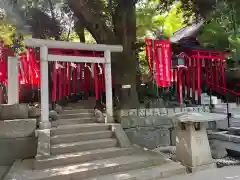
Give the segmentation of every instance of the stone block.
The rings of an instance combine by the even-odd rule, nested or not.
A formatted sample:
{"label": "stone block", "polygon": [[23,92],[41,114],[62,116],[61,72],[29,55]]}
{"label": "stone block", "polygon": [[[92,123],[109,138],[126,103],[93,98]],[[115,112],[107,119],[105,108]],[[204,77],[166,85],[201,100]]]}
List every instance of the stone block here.
{"label": "stone block", "polygon": [[132,128],[137,127],[160,127],[165,126],[169,128],[170,127],[172,127],[172,123],[170,118],[167,116],[155,116],[137,117],[132,117],[128,116],[130,117],[122,117],[121,120],[121,124],[124,129]]}
{"label": "stone block", "polygon": [[153,116],[153,109],[146,109],[146,116]]}
{"label": "stone block", "polygon": [[215,159],[220,159],[226,157],[228,154],[225,147],[222,145],[220,141],[214,140],[209,140],[209,142],[211,150],[212,157]]}
{"label": "stone block", "polygon": [[123,109],[121,110],[120,110],[118,114],[119,114],[119,117],[122,117],[129,116],[129,110],[127,109]]}
{"label": "stone block", "polygon": [[138,116],[142,117],[140,116],[146,116],[146,109],[138,109]]}
{"label": "stone block", "polygon": [[38,130],[37,133],[38,140],[37,151],[36,159],[39,160],[50,156],[50,138],[51,140],[50,135],[50,129],[46,129],[42,130]]}
{"label": "stone block", "polygon": [[131,124],[130,121],[131,123],[131,118],[129,117],[120,117],[120,119],[119,119],[121,126],[122,124],[123,129],[130,128],[131,128]]}
{"label": "stone block", "polygon": [[207,127],[208,130],[216,130],[217,128],[216,122],[208,122]]}
{"label": "stone block", "polygon": [[212,102],[212,104],[218,104],[219,102],[218,103],[218,98],[216,96],[212,96],[211,98]]}
{"label": "stone block", "polygon": [[155,118],[153,122],[153,126],[156,127],[164,127],[162,126],[169,128],[173,126],[171,118],[170,118],[167,116],[162,116]]}
{"label": "stone block", "polygon": [[238,127],[230,127],[229,130],[230,133],[236,135],[240,135],[240,128]]}
{"label": "stone block", "polygon": [[0,179],[3,179],[7,172],[9,171],[10,167],[11,166],[0,166]]}
{"label": "stone block", "polygon": [[145,126],[145,117],[137,117],[129,116],[127,117],[122,117],[120,121],[122,126],[124,129],[129,128],[137,127],[141,126]]}
{"label": "stone block", "polygon": [[176,131],[177,130],[173,129],[169,132],[171,133],[171,144],[169,145],[174,146],[176,145]]}
{"label": "stone block", "polygon": [[37,144],[37,140],[33,135],[32,137],[14,138],[0,138],[0,166],[7,166],[12,164],[15,160],[20,159],[33,158],[36,156]]}
{"label": "stone block", "polygon": [[0,107],[0,120],[5,120],[22,119],[27,119],[28,117],[28,104],[11,104],[13,105],[5,104],[1,104]]}
{"label": "stone block", "polygon": [[226,114],[227,113],[227,109],[225,108],[213,108],[212,111],[213,113]]}
{"label": "stone block", "polygon": [[112,124],[112,131],[114,132],[115,136],[116,137],[121,148],[126,148],[131,146],[131,144],[127,136],[123,130],[121,125],[119,124]]}
{"label": "stone block", "polygon": [[36,118],[41,116],[41,109],[37,107],[29,107],[28,112],[28,117],[31,118]]}
{"label": "stone block", "polygon": [[228,120],[226,119],[222,121],[217,121],[216,123],[216,127],[217,129],[226,130],[228,129]]}
{"label": "stone block", "polygon": [[210,112],[210,107],[208,106],[202,106],[203,112]]}
{"label": "stone block", "polygon": [[129,116],[138,116],[138,110],[136,109],[130,109],[129,112]]}
{"label": "stone block", "polygon": [[154,108],[153,111],[153,116],[161,116],[162,115],[161,110],[160,108]]}
{"label": "stone block", "polygon": [[180,107],[172,109],[174,110],[174,113],[180,113],[186,108],[181,108]]}
{"label": "stone block", "polygon": [[170,116],[175,114],[174,108],[167,108],[167,115],[169,115]]}
{"label": "stone block", "polygon": [[32,136],[35,132],[36,126],[36,119],[17,119],[15,120],[10,120],[0,121],[0,138],[16,138]]}
{"label": "stone block", "polygon": [[143,120],[146,120],[144,122],[144,126],[139,126],[142,127],[154,127],[154,123],[153,125],[154,119],[158,119],[155,117],[149,116],[151,117],[147,117]]}
{"label": "stone block", "polygon": [[159,146],[169,146],[170,144],[170,137],[169,130],[167,129],[163,129],[151,127],[142,127],[140,128],[136,128],[126,129],[125,131],[129,139],[132,144],[136,144],[140,146],[150,148],[148,149],[153,149]]}
{"label": "stone block", "polygon": [[206,105],[210,104],[210,97],[208,96],[202,96],[201,99],[201,103],[202,105]]}
{"label": "stone block", "polygon": [[169,146],[171,145],[170,138],[170,133],[169,129],[162,128],[160,129],[156,129],[157,136],[156,141],[157,139],[157,146]]}

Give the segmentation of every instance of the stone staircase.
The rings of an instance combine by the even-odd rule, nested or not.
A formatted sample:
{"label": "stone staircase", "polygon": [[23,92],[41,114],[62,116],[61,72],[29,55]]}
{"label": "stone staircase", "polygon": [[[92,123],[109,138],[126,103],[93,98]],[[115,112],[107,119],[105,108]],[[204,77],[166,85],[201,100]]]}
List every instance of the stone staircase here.
{"label": "stone staircase", "polygon": [[[229,102],[228,104],[228,108],[230,115],[231,113],[230,120],[230,126],[233,127],[240,127],[240,107],[237,103],[231,102]],[[227,118],[227,103],[220,99],[216,96],[212,96],[212,104],[214,105],[212,111],[213,113],[224,114],[225,114]],[[226,130],[228,129],[228,122],[227,120],[225,121],[219,122],[219,124],[217,124],[217,128],[219,129]],[[210,100],[210,96],[205,93],[202,93],[201,100],[203,104],[209,104]]]}
{"label": "stone staircase", "polygon": [[[217,131],[209,132],[208,136],[210,140],[214,141],[220,144],[221,145],[217,148],[220,149],[217,151],[221,152],[222,148],[230,150],[238,152],[240,152],[240,106],[236,103],[231,102],[227,104],[223,101],[215,96],[214,95],[215,101],[217,103],[213,103],[214,105],[212,109],[212,113],[222,114],[226,115],[226,120],[217,122],[216,125]],[[208,101],[206,100],[211,98],[206,94],[202,94],[202,99],[204,99],[205,97],[206,102]],[[229,119],[229,123],[227,117],[228,113],[230,114]]]}
{"label": "stone staircase", "polygon": [[[41,153],[38,148],[38,154],[35,159],[29,159],[15,162],[10,171],[4,180],[81,180],[79,179],[91,180],[153,180],[185,173],[187,169],[180,164],[181,163],[174,162],[154,152],[146,150],[130,144],[125,134],[120,125],[116,124],[99,124],[95,123],[93,110],[83,109],[82,110],[69,108],[62,113],[59,120],[52,123],[52,128],[50,131],[50,146],[43,145],[42,150],[49,148],[50,154]],[[39,139],[41,139],[39,134]]]}

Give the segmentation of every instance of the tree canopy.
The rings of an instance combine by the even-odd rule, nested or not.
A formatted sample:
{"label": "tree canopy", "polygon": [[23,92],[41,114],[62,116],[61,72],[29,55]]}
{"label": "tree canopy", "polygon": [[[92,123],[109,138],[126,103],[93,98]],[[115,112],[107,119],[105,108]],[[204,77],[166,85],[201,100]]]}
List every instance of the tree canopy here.
{"label": "tree canopy", "polygon": [[[140,0],[43,0],[0,0],[0,27],[1,25],[0,35],[6,42],[10,44],[18,41],[11,39],[18,39],[25,34],[37,38],[71,41],[92,42],[108,44],[122,44],[125,51],[121,54],[113,54],[113,78],[117,88],[124,84],[130,84],[132,88],[130,94],[130,102],[136,102],[136,88],[137,83],[136,78],[138,53],[140,52],[138,42],[143,40],[146,37],[155,37],[160,30],[165,37],[170,37],[174,32],[190,23],[203,19],[207,22],[202,31],[199,37],[203,45],[207,47],[216,46],[219,48],[225,48],[229,47],[228,37],[233,33],[238,34],[240,19],[236,16],[240,9],[240,1],[236,0]],[[143,54],[140,53],[141,62],[147,63],[143,59]],[[129,97],[124,100],[129,102]]]}

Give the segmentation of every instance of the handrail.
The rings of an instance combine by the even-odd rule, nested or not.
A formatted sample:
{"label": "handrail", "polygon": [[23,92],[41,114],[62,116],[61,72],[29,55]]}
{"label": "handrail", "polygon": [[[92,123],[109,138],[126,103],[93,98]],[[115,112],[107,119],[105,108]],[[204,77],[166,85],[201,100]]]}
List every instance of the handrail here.
{"label": "handrail", "polygon": [[215,88],[220,88],[221,90],[229,92],[236,96],[240,96],[240,93],[238,92],[236,92],[234,91],[223,87],[212,83],[211,82],[207,82],[208,85],[210,85]]}
{"label": "handrail", "polygon": [[[236,100],[236,104],[239,104],[238,98],[240,97],[240,93],[236,92],[226,88],[220,86],[212,83],[211,82],[207,82],[207,84],[212,86],[212,87],[221,89],[226,92],[226,91],[232,93],[237,98]],[[225,95],[226,99],[227,117],[228,123],[228,129],[231,125],[230,121],[231,115],[231,113],[229,108],[228,93],[225,94],[226,96]],[[210,91],[210,93],[210,105],[213,105],[211,104],[212,100],[211,98],[212,96]]]}

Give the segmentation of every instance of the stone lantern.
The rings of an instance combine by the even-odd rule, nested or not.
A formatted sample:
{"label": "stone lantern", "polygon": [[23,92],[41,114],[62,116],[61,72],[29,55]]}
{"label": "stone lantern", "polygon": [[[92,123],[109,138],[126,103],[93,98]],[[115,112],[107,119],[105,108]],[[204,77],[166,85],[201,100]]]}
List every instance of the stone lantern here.
{"label": "stone lantern", "polygon": [[181,162],[190,172],[194,172],[211,168],[215,168],[216,166],[212,158],[206,128],[207,123],[211,121],[218,121],[227,119],[225,115],[210,113],[203,113],[205,112],[197,113],[192,112],[190,113],[186,112],[184,113],[180,113],[173,116],[172,117],[175,126],[176,132],[176,156],[177,160]]}

